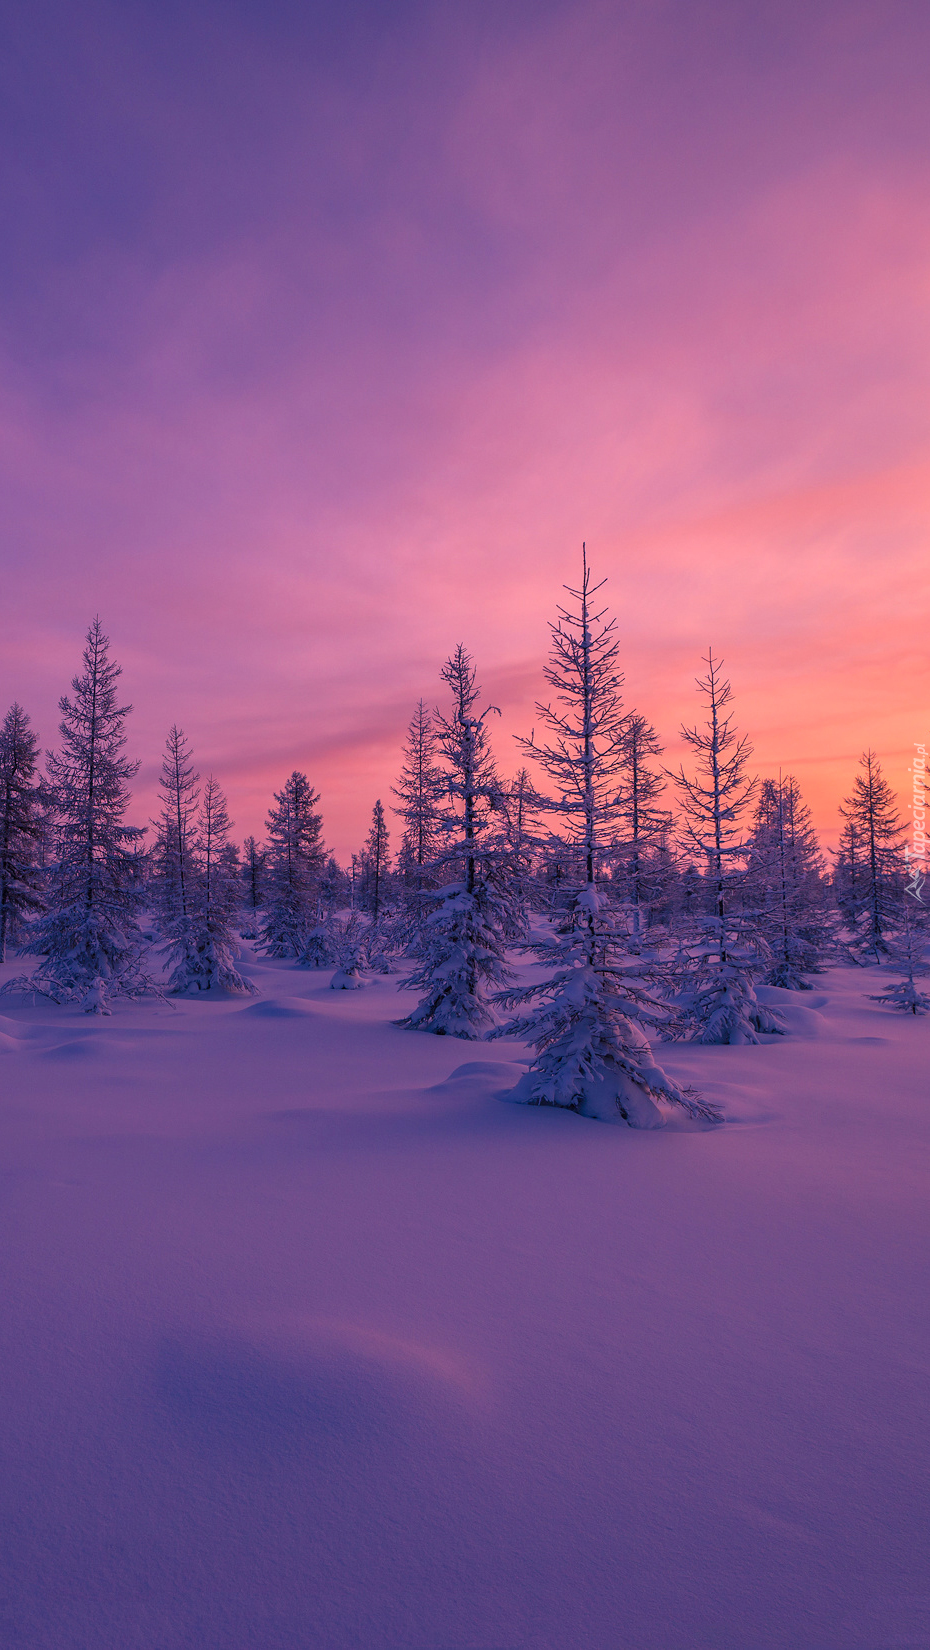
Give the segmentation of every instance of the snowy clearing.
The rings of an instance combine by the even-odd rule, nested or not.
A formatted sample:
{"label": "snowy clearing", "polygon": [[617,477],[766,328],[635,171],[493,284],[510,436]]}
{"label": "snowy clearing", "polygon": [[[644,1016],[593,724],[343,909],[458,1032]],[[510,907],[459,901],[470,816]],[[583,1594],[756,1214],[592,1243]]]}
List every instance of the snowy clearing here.
{"label": "snowy clearing", "polygon": [[767,993],[788,1015],[791,1033],[754,1047],[659,1046],[662,1067],[722,1105],[727,1124],[640,1132],[499,1101],[523,1070],[521,1045],[468,1043],[394,1028],[412,1000],[385,976],[354,992],[331,992],[328,976],[245,953],[257,998],[115,1005],[109,1020],[6,997],[0,1003],[5,1250],[3,1646],[45,1650],[640,1650],[873,1650],[930,1643],[926,1542],[928,1340],[925,1327],[930,1021],[896,1016],[870,1002],[880,970],[833,970],[808,993]]}

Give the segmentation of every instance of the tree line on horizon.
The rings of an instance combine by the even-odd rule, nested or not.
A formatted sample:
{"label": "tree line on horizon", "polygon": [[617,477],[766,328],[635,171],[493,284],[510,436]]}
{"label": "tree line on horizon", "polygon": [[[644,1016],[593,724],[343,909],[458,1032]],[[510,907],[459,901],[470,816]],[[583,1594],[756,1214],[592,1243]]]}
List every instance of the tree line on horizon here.
{"label": "tree line on horizon", "polygon": [[[460,644],[441,670],[449,698],[434,710],[421,699],[412,715],[391,807],[402,833],[393,856],[385,807],[376,800],[366,843],[345,868],[325,849],[319,794],[298,770],[273,797],[265,840],[234,844],[225,794],[212,774],[202,785],[188,741],[176,724],[167,735],[151,842],[126,820],[137,764],[125,758],[127,705],[119,703],[117,666],[98,618],[89,627],[80,672],[61,701],[61,743],[40,774],[38,740],[23,709],[14,703],[0,728],[0,961],[11,948],[40,957],[35,973],[7,983],[105,1014],[112,998],[161,989],[183,994],[251,991],[237,964],[240,937],[305,967],[333,969],[333,985],[358,986],[366,970],[405,970],[418,1001],[401,1026],[464,1038],[520,1036],[536,1049],[525,1098],[595,1113],[604,1097],[630,1123],[644,1123],[665,1102],[709,1118],[713,1108],[669,1080],[652,1059],[650,1038],[750,1043],[783,1029],[770,989],[804,990],[827,961],[885,965],[897,979],[878,999],[917,1014],[930,1006],[917,982],[927,970],[925,910],[908,867],[904,825],[876,754],[867,750],[843,805],[841,845],[828,869],[795,776],[759,780],[747,771],[753,748],[734,722],[732,689],[711,649],[697,683],[702,718],[681,730],[690,765],[667,770],[656,731],[638,710],[624,708],[615,621],[602,606],[583,551],[582,579],[550,625],[549,702],[537,705],[541,735],[518,739],[523,764],[512,779],[502,778],[489,739],[494,707],[483,704],[473,659]],[[512,962],[521,952],[541,965],[541,981],[516,985]],[[168,970],[167,987],[156,987],[146,962],[154,944]]]}

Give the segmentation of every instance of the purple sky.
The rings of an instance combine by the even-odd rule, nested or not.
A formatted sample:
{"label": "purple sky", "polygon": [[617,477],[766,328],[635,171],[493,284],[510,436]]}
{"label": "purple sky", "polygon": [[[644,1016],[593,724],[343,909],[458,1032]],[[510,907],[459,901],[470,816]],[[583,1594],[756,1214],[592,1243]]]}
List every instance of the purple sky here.
{"label": "purple sky", "polygon": [[510,733],[530,730],[553,607],[585,538],[618,618],[630,701],[656,721],[678,761],[677,723],[694,718],[693,679],[709,641],[725,657],[762,772],[793,767],[829,835],[860,750],[871,742],[903,794],[911,742],[927,737],[926,627],[930,265],[930,13],[924,3],[410,4],[31,4],[2,10],[2,578],[0,699],[20,698],[49,744],[90,616],[100,611],[135,705],[130,747],[144,760],[136,816],[145,818],[167,726],[177,720],[228,791],[239,835],[261,827],[269,796],[298,765],[322,792],[328,839],[343,856],[361,842],[375,795],[386,796],[413,700],[437,695],[441,659],[463,639],[504,716],[495,738],[503,770],[517,766]]}

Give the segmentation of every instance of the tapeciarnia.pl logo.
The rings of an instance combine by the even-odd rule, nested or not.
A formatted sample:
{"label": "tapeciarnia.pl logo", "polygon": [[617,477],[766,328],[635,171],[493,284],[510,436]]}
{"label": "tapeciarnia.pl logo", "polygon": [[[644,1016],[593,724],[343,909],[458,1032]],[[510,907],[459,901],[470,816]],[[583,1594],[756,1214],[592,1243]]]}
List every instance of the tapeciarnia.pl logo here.
{"label": "tapeciarnia.pl logo", "polygon": [[912,815],[912,845],[905,846],[904,854],[910,880],[906,884],[906,892],[922,902],[921,891],[925,877],[927,853],[926,830],[926,744],[914,742],[916,754],[912,766],[907,770],[912,776],[912,802],[907,806]]}

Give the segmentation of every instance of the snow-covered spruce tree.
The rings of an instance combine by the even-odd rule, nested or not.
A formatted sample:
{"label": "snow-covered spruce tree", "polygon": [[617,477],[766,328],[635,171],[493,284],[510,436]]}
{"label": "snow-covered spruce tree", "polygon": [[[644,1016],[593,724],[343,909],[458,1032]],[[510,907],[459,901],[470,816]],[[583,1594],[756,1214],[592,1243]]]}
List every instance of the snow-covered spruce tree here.
{"label": "snow-covered spruce tree", "polygon": [[398,906],[395,925],[399,945],[405,945],[408,939],[419,930],[422,914],[420,909],[422,892],[425,886],[424,869],[417,863],[412,845],[405,832],[395,858],[394,872],[398,895]]}
{"label": "snow-covered spruce tree", "polygon": [[349,880],[331,854],[324,867],[320,882],[318,919],[309,929],[304,947],[298,959],[299,966],[312,969],[328,969],[341,967],[345,947],[344,930],[336,914],[338,904],[350,894]]}
{"label": "snow-covered spruce tree", "polygon": [[220,852],[221,873],[229,880],[231,891],[231,911],[235,918],[239,915],[241,907],[242,864],[238,844],[227,839]]}
{"label": "snow-covered spruce tree", "polygon": [[764,960],[737,905],[746,851],[741,832],[742,819],[756,787],[745,771],[751,749],[747,737],[738,737],[727,709],[733,700],[730,683],[722,677],[722,663],[708,650],[706,676],[697,679],[697,689],[706,701],[708,714],[704,725],[681,728],[681,736],[696,754],[695,774],[689,778],[682,768],[671,776],[679,792],[684,819],[684,851],[705,862],[704,885],[711,906],[703,921],[707,940],[691,949],[691,970],[679,1002],[694,1027],[695,1041],[725,1044],[756,1043],[760,1032],[782,1032],[783,1022],[757,1000],[754,979]]}
{"label": "snow-covered spruce tree", "polygon": [[904,870],[903,827],[891,788],[883,776],[879,760],[870,749],[860,759],[861,772],[855,779],[852,793],[842,804],[839,811],[844,821],[837,872],[839,902],[851,933],[847,943],[847,952],[857,963],[881,963],[889,954],[889,937],[902,920]]}
{"label": "snow-covered spruce tree", "polygon": [[639,712],[633,711],[625,717],[622,731],[619,779],[620,814],[622,825],[618,859],[622,877],[623,893],[630,906],[634,939],[638,940],[644,925],[648,927],[653,896],[657,893],[654,861],[667,836],[671,816],[655,806],[666,785],[665,775],[650,765],[650,759],[662,754],[663,748],[652,725]]}
{"label": "snow-covered spruce tree", "polygon": [[182,730],[174,724],[168,733],[159,784],[162,805],[159,817],[155,822],[156,838],[152,855],[153,867],[150,888],[157,918],[164,934],[174,933],[190,914],[195,869],[194,860],[195,820],[200,793],[199,774],[194,772],[189,744]]}
{"label": "snow-covered spruce tree", "polygon": [[324,914],[332,916],[341,906],[349,904],[351,895],[350,882],[346,872],[340,867],[333,854],[330,854],[323,869],[320,886],[320,899]]}
{"label": "snow-covered spruce tree", "polygon": [[759,790],[753,826],[749,837],[747,867],[743,891],[744,907],[772,953],[766,979],[767,984],[788,989],[811,989],[805,974],[820,971],[822,957],[830,941],[822,859],[808,809],[801,796],[797,780],[791,775],[763,781]]}
{"label": "snow-covered spruce tree", "polygon": [[647,925],[670,930],[687,897],[682,888],[684,874],[676,852],[673,817],[669,814],[664,828],[653,840],[644,857],[644,876]]}
{"label": "snow-covered spruce tree", "polygon": [[900,976],[897,983],[886,985],[882,993],[872,994],[872,999],[900,1011],[918,1015],[930,1012],[930,996],[919,988],[917,980],[930,975],[930,961],[927,957],[928,935],[928,915],[926,909],[918,899],[906,895],[903,906],[903,925],[897,934],[889,941],[886,959],[889,972]]}
{"label": "snow-covered spruce tree", "polygon": [[451,714],[436,713],[438,748],[445,763],[444,784],[447,803],[440,820],[440,848],[429,868],[436,885],[432,895],[436,907],[424,922],[415,950],[420,961],[405,984],[424,993],[415,1010],[397,1024],[408,1028],[475,1039],[494,1023],[489,994],[511,978],[505,962],[505,945],[523,932],[523,916],[500,877],[500,844],[493,829],[493,815],[499,804],[500,784],[487,738],[486,720],[496,706],[477,712],[479,696],[474,663],[460,644],[440,672],[454,696]]}
{"label": "snow-covered spruce tree", "polygon": [[616,622],[594,601],[605,581],[593,586],[583,546],[581,587],[565,586],[574,605],[560,608],[551,626],[552,652],[545,674],[557,702],[536,705],[551,742],[537,745],[534,737],[520,744],[555,784],[550,806],[563,817],[573,858],[582,875],[574,890],[570,927],[531,948],[544,966],[554,969],[542,983],[501,991],[497,1000],[506,1009],[528,1004],[528,1010],[498,1029],[493,1035],[524,1038],[535,1047],[535,1059],[513,1095],[529,1104],[556,1106],[638,1127],[662,1126],[661,1101],[676,1105],[692,1115],[713,1119],[714,1109],[673,1082],[654,1062],[646,1030],[665,1014],[637,975],[638,961],[629,955],[626,938],[597,887],[598,872],[609,857],[619,818],[618,781],[623,759],[622,677],[617,666]]}
{"label": "snow-covered spruce tree", "polygon": [[45,914],[36,925],[32,946],[45,957],[30,983],[59,1002],[79,1001],[87,1012],[109,1013],[109,999],[116,995],[138,996],[150,985],[140,966],[141,939],[136,916],[144,893],[138,856],[134,851],[144,832],[123,822],[130,797],[128,784],[138,770],[138,763],[126,760],[124,722],[132,707],[118,704],[117,681],[122,669],[109,658],[109,641],[96,617],[88,631],[81,674],[72,681],[73,696],[60,699],[62,750],[48,757],[48,775],[55,799],[54,862],[50,868]]}
{"label": "snow-covered spruce tree", "polygon": [[225,794],[211,775],[204,785],[186,880],[184,911],[177,904],[175,917],[165,921],[167,963],[172,969],[168,988],[172,993],[189,995],[226,992],[250,992],[255,988],[240,975],[235,965],[236,948],[231,926],[240,901],[240,870],[236,853],[228,838],[231,827]]}
{"label": "snow-covered spruce tree", "polygon": [[577,853],[553,828],[544,834],[541,844],[539,862],[543,906],[555,915],[570,907],[577,889],[585,880],[584,863]]}
{"label": "snow-covered spruce tree", "polygon": [[679,872],[674,895],[673,926],[677,937],[688,944],[704,933],[703,923],[706,917],[708,902],[705,880],[691,858],[681,855],[684,859]]}
{"label": "snow-covered spruce tree", "polygon": [[354,990],[362,988],[366,984],[362,971],[367,958],[369,928],[358,911],[351,911],[343,923],[333,922],[333,940],[336,950],[335,960],[337,965],[329,982],[332,990]]}
{"label": "snow-covered spruce tree", "polygon": [[842,830],[838,848],[834,851],[833,888],[835,904],[840,922],[845,929],[854,931],[863,890],[864,866],[858,829],[854,821],[848,821]]}
{"label": "snow-covered spruce tree", "polygon": [[545,804],[537,793],[527,769],[523,766],[508,784],[502,785],[499,800],[499,807],[502,819],[501,845],[502,869],[517,902],[524,910],[534,906],[544,910],[549,905],[549,888],[537,875],[541,844],[538,816]]}
{"label": "snow-covered spruce tree", "polygon": [[371,915],[372,924],[377,925],[382,914],[389,888],[389,832],[382,803],[379,798],[374,805],[372,813],[372,822],[361,858],[362,882],[362,903]]}
{"label": "snow-covered spruce tree", "polygon": [[303,773],[294,771],[280,794],[275,792],[275,804],[268,816],[267,902],[260,937],[262,949],[271,956],[299,958],[303,953],[310,930],[319,919],[320,887],[325,864],[325,853],[322,841],[322,817],[315,809],[319,797]]}
{"label": "snow-covered spruce tree", "polygon": [[35,853],[36,863],[44,884],[54,859],[55,835],[55,798],[51,787],[44,778],[40,777],[36,802],[36,812],[39,835],[35,842]]}
{"label": "snow-covered spruce tree", "polygon": [[436,731],[431,713],[420,699],[409,724],[400,777],[391,792],[398,800],[392,811],[403,820],[403,836],[396,867],[399,881],[400,905],[395,925],[398,944],[407,945],[420,931],[428,902],[427,893],[432,886],[429,869],[436,857],[439,825],[439,798],[442,777],[436,761]]}
{"label": "snow-covered spruce tree", "polygon": [[265,894],[265,880],[266,854],[251,834],[244,842],[241,869],[242,888],[241,901],[244,925],[242,931],[243,938],[253,939],[257,936],[259,924],[259,913],[264,904]]}
{"label": "snow-covered spruce tree", "polygon": [[42,888],[41,845],[45,822],[43,813],[44,791],[35,776],[38,754],[38,742],[27,713],[14,701],[0,729],[0,962],[5,960],[9,944],[24,946],[27,923],[43,909]]}
{"label": "snow-covered spruce tree", "polygon": [[371,828],[360,860],[361,874],[361,905],[371,916],[365,947],[365,965],[379,973],[396,973],[396,951],[403,940],[393,919],[393,906],[395,879],[390,867],[389,833],[380,799],[374,805]]}
{"label": "snow-covered spruce tree", "polygon": [[309,929],[303,949],[298,959],[299,966],[310,969],[324,969],[333,968],[340,965],[342,948],[342,935],[337,920],[331,914],[321,915],[319,920]]}
{"label": "snow-covered spruce tree", "polygon": [[607,1121],[621,1121],[632,1127],[656,1128],[663,1125],[662,1104],[679,1107],[695,1118],[719,1122],[719,1111],[692,1090],[676,1084],[654,1060],[649,1035],[667,1014],[636,971],[636,962],[626,951],[627,934],[615,927],[611,912],[594,881],[579,890],[574,901],[575,925],[547,941],[533,942],[528,948],[535,952],[541,966],[553,971],[540,983],[499,993],[498,1000],[504,1007],[531,1006],[490,1034],[529,1041],[537,1054],[526,1076],[517,1084],[512,1097],[526,1104],[560,1107]]}

